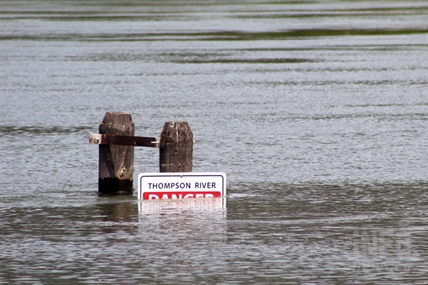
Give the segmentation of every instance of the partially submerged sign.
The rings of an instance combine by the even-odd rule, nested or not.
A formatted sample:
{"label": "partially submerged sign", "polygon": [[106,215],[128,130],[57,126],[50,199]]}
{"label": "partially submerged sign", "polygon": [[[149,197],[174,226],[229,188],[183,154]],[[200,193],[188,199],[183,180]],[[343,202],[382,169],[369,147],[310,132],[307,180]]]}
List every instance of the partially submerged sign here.
{"label": "partially submerged sign", "polygon": [[190,199],[164,200],[160,199],[144,200],[139,200],[138,204],[139,206],[139,213],[148,214],[152,214],[156,213],[161,214],[174,214],[181,215],[186,212],[184,216],[188,218],[187,214],[190,212],[197,214],[206,213],[217,213],[226,216],[226,197],[219,197],[221,198],[201,199]]}
{"label": "partially submerged sign", "polygon": [[221,172],[203,172],[199,173],[189,172],[164,172],[162,173],[141,173],[138,177],[138,199],[148,200],[159,199],[176,199],[199,198],[221,197],[226,195],[226,174]]}

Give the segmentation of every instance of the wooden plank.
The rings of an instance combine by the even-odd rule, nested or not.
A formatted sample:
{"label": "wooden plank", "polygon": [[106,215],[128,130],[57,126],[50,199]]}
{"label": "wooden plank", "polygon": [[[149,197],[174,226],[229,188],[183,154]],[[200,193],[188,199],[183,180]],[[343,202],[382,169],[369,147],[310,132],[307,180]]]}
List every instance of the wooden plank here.
{"label": "wooden plank", "polygon": [[148,147],[159,148],[160,144],[159,142],[160,138],[152,137],[146,137],[126,136],[110,134],[91,134],[89,138],[89,142],[93,144],[107,145],[111,144],[114,145],[118,145],[137,146]]}

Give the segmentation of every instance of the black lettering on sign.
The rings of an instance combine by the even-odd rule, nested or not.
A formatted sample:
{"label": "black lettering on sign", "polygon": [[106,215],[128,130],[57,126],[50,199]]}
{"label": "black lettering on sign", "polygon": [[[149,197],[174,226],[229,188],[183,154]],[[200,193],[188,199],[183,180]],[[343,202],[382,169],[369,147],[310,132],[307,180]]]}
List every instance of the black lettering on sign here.
{"label": "black lettering on sign", "polygon": [[183,183],[185,182],[179,183],[175,183],[171,182],[173,183],[148,183],[149,189],[187,189],[191,189],[191,183]]}
{"label": "black lettering on sign", "polygon": [[195,189],[209,189],[216,188],[216,183],[214,182],[195,182]]}

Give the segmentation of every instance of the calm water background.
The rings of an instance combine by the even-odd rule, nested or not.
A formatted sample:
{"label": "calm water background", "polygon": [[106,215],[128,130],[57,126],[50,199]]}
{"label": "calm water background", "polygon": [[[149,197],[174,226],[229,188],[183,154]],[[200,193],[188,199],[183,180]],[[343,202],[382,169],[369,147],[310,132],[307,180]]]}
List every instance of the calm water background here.
{"label": "calm water background", "polygon": [[[1,1],[1,30],[0,215],[0,284],[289,284],[428,284],[428,169],[427,165],[428,73],[428,5],[426,1],[260,1]],[[195,135],[194,171],[225,171],[228,176],[227,207],[221,208],[213,200],[188,203],[139,204],[136,197],[97,197],[98,147],[87,143],[89,134],[96,132],[106,111],[131,112],[138,136],[158,136],[165,121],[187,120]],[[158,172],[158,151],[138,147],[135,158],[135,192],[138,172]]]}

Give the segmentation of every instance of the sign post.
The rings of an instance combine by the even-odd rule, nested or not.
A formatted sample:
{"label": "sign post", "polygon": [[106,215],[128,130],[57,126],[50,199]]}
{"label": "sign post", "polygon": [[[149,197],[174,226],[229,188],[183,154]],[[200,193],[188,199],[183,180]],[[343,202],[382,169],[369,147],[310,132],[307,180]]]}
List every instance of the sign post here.
{"label": "sign post", "polygon": [[176,199],[199,198],[222,197],[226,196],[226,174],[221,172],[164,172],[160,173],[141,173],[138,177],[138,199],[146,200],[165,199]]}

